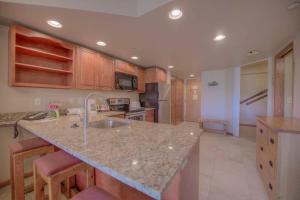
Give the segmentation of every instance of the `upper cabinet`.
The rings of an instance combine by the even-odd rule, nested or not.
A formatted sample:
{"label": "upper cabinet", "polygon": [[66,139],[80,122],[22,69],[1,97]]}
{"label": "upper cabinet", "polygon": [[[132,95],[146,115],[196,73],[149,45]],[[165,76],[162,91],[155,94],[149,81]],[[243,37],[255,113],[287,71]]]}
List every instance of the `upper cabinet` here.
{"label": "upper cabinet", "polygon": [[[33,87],[58,88],[66,88],[110,90],[115,90],[115,71],[137,76],[138,78],[138,92],[145,92],[145,87],[146,71],[142,68],[130,63],[117,59],[108,56],[98,52],[66,42],[48,35],[34,31],[24,27],[12,24],[10,36],[10,82],[11,86]],[[149,79],[155,82],[164,82],[164,71],[154,67],[153,75]]]}
{"label": "upper cabinet", "polygon": [[96,73],[97,78],[97,82],[96,86],[104,90],[113,90],[114,88],[114,61],[112,58],[102,54],[98,54],[97,58]]}
{"label": "upper cabinet", "polygon": [[52,37],[17,25],[12,25],[10,31],[10,82],[11,86],[32,87],[57,88],[72,88],[74,83],[74,55],[75,47],[71,44]]}
{"label": "upper cabinet", "polygon": [[134,65],[124,61],[116,59],[115,62],[115,71],[129,74],[133,75],[137,75],[137,67]]}
{"label": "upper cabinet", "polygon": [[145,70],[143,68],[139,67],[137,67],[137,71],[138,83],[138,92],[140,93],[144,93],[145,91]]}
{"label": "upper cabinet", "polygon": [[80,47],[77,47],[76,52],[76,88],[83,89],[94,89],[96,85],[96,73],[97,57],[97,53],[88,49]]}
{"label": "upper cabinet", "polygon": [[107,56],[85,48],[77,47],[76,73],[77,75],[76,84],[77,88],[82,89],[97,89],[110,90],[114,89],[114,70],[113,59]]}
{"label": "upper cabinet", "polygon": [[166,83],[167,79],[167,75],[166,71],[160,68],[156,67],[151,67],[153,68],[147,68],[145,71],[145,83]]}

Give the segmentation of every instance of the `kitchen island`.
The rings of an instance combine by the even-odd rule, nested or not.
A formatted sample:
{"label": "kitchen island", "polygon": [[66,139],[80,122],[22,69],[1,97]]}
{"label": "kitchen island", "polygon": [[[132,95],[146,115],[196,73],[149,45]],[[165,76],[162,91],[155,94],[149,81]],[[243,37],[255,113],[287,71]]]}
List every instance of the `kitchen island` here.
{"label": "kitchen island", "polygon": [[[112,118],[101,115],[94,115],[90,121],[97,121],[106,119],[110,119],[129,123],[126,125],[115,128],[88,128],[86,142],[84,140],[82,124],[77,116],[71,116],[61,117],[57,120],[23,121],[19,121],[19,126],[24,129],[60,148],[94,167],[104,173],[141,192],[153,199],[163,199],[166,192],[173,179],[177,174],[181,175],[178,199],[185,199],[194,200],[198,199],[199,147],[199,141],[201,130],[196,123],[183,123],[177,126],[136,121]],[[76,123],[79,127],[73,125]]]}

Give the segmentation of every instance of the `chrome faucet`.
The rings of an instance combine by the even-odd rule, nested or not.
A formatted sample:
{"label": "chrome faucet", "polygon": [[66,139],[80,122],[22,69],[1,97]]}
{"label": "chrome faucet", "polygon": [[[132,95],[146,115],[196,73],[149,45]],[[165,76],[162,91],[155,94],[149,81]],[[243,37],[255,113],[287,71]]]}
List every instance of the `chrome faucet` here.
{"label": "chrome faucet", "polygon": [[96,92],[92,92],[94,93],[89,93],[86,97],[84,103],[84,116],[83,120],[84,136],[84,141],[86,145],[87,139],[87,132],[89,121],[89,115],[88,106],[88,102],[91,96],[98,95],[96,94],[100,95],[102,93]]}

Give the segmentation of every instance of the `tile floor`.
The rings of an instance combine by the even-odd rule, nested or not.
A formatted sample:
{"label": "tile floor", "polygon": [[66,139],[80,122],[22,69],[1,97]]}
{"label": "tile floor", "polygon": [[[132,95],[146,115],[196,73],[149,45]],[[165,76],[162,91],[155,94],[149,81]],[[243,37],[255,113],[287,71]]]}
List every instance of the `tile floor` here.
{"label": "tile floor", "polygon": [[[224,136],[221,134],[209,133],[205,133],[201,136],[200,147],[200,195],[199,200],[268,200],[266,192],[263,186],[262,182],[256,169],[255,160],[255,143],[246,139],[229,136]],[[10,187],[7,187],[0,190],[0,200],[10,200]],[[26,195],[26,200],[33,200],[33,194],[31,193]]]}
{"label": "tile floor", "polygon": [[200,145],[200,200],[268,200],[267,194],[265,190],[262,182],[256,169],[256,149],[255,151],[256,146],[255,142],[246,139],[229,136],[224,136],[221,134],[205,133],[201,136]]}

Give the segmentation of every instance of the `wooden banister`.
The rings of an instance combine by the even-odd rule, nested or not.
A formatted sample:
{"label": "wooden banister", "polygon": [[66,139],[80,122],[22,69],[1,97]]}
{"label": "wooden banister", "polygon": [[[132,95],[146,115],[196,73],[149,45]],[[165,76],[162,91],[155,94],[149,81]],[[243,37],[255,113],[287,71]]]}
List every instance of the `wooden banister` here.
{"label": "wooden banister", "polygon": [[262,99],[267,97],[269,95],[266,94],[264,95],[259,97],[245,104],[247,105],[247,106],[252,104]]}
{"label": "wooden banister", "polygon": [[249,101],[254,98],[264,94],[267,93],[268,89],[266,89],[262,91],[257,93],[246,99],[240,102],[240,104],[242,104],[248,101]]}

